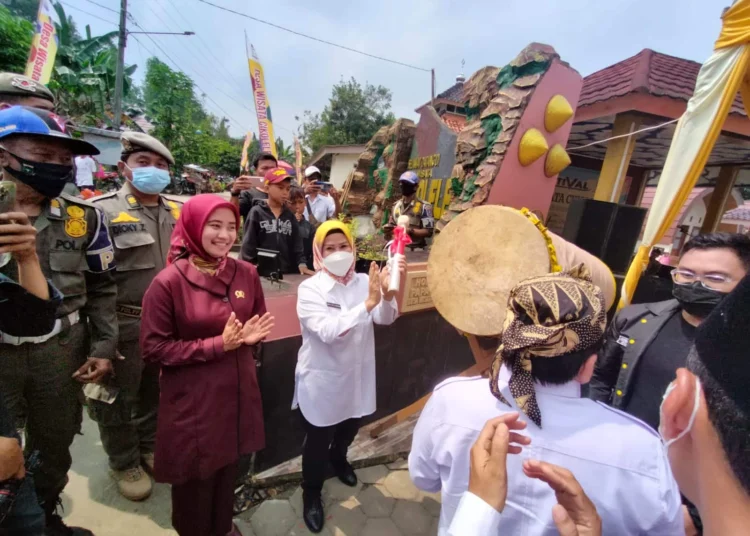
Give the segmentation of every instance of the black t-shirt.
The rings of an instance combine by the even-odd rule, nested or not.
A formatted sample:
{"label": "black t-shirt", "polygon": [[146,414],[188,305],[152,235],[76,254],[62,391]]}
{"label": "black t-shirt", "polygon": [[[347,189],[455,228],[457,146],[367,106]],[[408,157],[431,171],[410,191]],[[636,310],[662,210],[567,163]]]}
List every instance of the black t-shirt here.
{"label": "black t-shirt", "polygon": [[663,395],[667,387],[675,378],[675,373],[678,368],[684,367],[695,336],[696,328],[685,321],[679,310],[666,323],[642,355],[635,369],[628,401],[623,409],[628,413],[642,420],[658,431],[660,417],[659,412]]}

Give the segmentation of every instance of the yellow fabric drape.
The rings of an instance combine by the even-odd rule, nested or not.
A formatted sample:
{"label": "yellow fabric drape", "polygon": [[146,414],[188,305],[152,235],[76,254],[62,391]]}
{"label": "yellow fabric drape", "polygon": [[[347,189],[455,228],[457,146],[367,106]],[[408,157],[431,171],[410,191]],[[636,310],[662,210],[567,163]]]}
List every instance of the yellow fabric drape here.
{"label": "yellow fabric drape", "polygon": [[[654,206],[659,196],[659,189],[669,190],[677,180],[680,185],[672,198],[666,211],[657,209],[663,208],[653,206],[647,222],[643,241],[626,275],[619,304],[618,309],[629,304],[642,273],[646,265],[651,248],[663,237],[687,200],[705,166],[725,122],[738,91],[741,91],[746,110],[750,105],[750,83],[748,79],[748,68],[750,64],[750,0],[740,0],[724,14],[722,31],[716,45],[713,59],[732,53],[731,48],[742,49],[737,57],[721,93],[716,96],[712,95],[702,103],[719,100],[716,110],[690,166],[682,178],[666,172],[680,167],[671,165],[670,159],[683,157],[679,152],[687,143],[686,138],[692,135],[692,130],[687,126],[693,117],[691,113],[694,96],[688,104],[687,111],[678,124],[657,190]],[[702,70],[696,82],[696,96],[700,87],[704,92],[711,84],[711,69]],[[657,230],[650,236],[649,230],[653,231],[656,222],[658,222]]]}
{"label": "yellow fabric drape", "polygon": [[715,49],[719,49],[734,46],[738,46],[746,44],[750,41],[750,1],[744,0],[740,0],[727,10],[722,17],[723,23],[721,33],[715,45]]}

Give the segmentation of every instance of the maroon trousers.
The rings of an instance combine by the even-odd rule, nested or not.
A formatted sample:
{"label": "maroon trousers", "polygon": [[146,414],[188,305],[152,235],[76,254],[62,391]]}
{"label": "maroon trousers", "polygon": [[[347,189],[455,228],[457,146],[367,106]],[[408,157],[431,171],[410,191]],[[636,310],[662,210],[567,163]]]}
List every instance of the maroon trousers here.
{"label": "maroon trousers", "polygon": [[179,536],[224,536],[232,532],[234,491],[239,465],[235,462],[219,470],[206,480],[196,480],[177,485],[173,485],[171,490],[172,504],[172,523]]}

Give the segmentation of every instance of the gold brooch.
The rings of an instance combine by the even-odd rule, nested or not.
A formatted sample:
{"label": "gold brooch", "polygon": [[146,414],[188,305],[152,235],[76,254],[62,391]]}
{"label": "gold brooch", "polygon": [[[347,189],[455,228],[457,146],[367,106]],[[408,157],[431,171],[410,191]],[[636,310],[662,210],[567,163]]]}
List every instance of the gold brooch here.
{"label": "gold brooch", "polygon": [[240,299],[244,299],[245,298],[245,294],[243,291],[239,290],[238,289],[235,293],[236,298]]}

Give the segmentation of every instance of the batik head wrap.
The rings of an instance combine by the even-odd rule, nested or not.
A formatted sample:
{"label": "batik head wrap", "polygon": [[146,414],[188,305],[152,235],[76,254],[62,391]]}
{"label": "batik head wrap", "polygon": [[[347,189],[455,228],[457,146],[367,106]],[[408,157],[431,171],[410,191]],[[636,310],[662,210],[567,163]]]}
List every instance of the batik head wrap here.
{"label": "batik head wrap", "polygon": [[336,281],[346,285],[355,276],[355,263],[353,262],[348,272],[342,277],[337,276],[326,269],[323,263],[322,247],[326,237],[333,232],[342,232],[352,248],[352,252],[356,261],[356,254],[355,243],[348,226],[342,222],[337,220],[328,220],[319,226],[315,234],[313,241],[313,255],[314,267],[316,271],[323,271]]}
{"label": "batik head wrap", "polygon": [[553,358],[589,348],[602,339],[606,324],[606,314],[603,295],[600,289],[591,282],[591,276],[583,264],[568,271],[549,274],[523,281],[511,290],[501,343],[491,367],[490,387],[493,395],[505,404],[510,405],[498,387],[498,377],[504,361],[512,369],[509,385],[511,394],[522,412],[541,428],[541,413],[536,400],[531,358]]}

